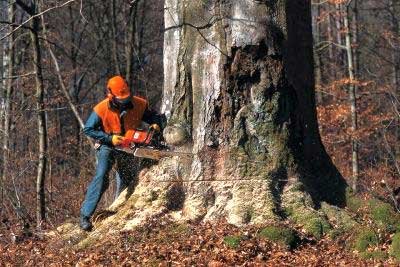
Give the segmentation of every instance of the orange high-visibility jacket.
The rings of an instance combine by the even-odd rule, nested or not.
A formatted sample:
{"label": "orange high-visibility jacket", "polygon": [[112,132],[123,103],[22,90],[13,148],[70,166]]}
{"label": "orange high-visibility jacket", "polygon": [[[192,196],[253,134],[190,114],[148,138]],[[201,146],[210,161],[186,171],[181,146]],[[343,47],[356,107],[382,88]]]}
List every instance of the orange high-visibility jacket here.
{"label": "orange high-visibility jacket", "polygon": [[[111,101],[107,98],[94,107],[94,112],[101,118],[103,126],[103,130],[108,134],[124,134],[121,129],[120,114],[119,110],[114,110],[110,108],[109,101]],[[147,108],[148,104],[146,100],[136,96],[132,96],[133,109],[127,110],[127,112],[123,118],[124,120],[124,124],[125,132],[138,128],[141,124],[142,119],[144,113]]]}

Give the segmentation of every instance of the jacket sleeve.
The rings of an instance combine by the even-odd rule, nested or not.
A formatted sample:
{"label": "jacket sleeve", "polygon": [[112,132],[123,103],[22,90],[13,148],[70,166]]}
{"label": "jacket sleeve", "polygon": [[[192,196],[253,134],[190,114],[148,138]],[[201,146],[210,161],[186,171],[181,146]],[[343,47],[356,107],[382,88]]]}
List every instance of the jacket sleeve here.
{"label": "jacket sleeve", "polygon": [[98,141],[102,144],[111,145],[112,143],[112,135],[108,134],[104,132],[101,118],[97,115],[97,113],[93,111],[86,122],[83,130],[84,134]]}
{"label": "jacket sleeve", "polygon": [[150,124],[158,124],[162,129],[165,128],[167,119],[166,120],[166,116],[163,114],[159,114],[155,111],[148,108],[144,112],[142,120],[147,123]]}

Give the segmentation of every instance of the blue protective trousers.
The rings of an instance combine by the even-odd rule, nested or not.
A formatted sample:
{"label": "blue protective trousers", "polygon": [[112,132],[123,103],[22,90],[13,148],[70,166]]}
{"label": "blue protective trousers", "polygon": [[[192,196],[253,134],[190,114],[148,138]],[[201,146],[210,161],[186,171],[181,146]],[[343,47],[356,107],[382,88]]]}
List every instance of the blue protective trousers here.
{"label": "blue protective trousers", "polygon": [[88,187],[84,201],[81,210],[81,216],[90,217],[92,216],[103,194],[109,185],[109,174],[112,167],[115,162],[117,163],[117,169],[116,180],[117,184],[116,193],[116,197],[131,183],[133,183],[136,175],[137,165],[138,164],[135,160],[134,156],[121,151],[117,151],[106,145],[101,145],[96,151],[97,162],[96,173]]}

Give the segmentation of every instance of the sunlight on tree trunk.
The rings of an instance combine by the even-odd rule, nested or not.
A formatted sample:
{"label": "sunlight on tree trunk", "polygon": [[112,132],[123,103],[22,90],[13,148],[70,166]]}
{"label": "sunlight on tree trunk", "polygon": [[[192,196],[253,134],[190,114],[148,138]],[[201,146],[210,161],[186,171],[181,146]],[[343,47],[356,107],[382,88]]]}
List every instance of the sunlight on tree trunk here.
{"label": "sunlight on tree trunk", "polygon": [[[349,24],[349,6],[346,6],[346,11],[344,17],[345,38],[345,42],[347,57],[348,68],[349,82],[349,99],[351,107],[351,130],[354,135],[358,130],[356,97],[357,91],[356,84],[357,80],[355,74],[355,68],[354,64],[353,51],[351,37],[351,30]],[[359,176],[358,153],[358,142],[355,136],[352,136],[352,172],[353,176],[352,187],[354,191],[357,191],[358,180]]]}

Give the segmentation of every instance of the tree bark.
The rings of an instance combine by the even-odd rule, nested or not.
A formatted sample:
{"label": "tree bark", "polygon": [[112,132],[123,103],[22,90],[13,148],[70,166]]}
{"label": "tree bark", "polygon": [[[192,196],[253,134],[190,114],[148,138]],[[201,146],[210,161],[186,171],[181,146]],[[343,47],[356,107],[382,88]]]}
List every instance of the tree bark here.
{"label": "tree bark", "polygon": [[[44,98],[44,88],[42,66],[41,45],[39,40],[40,24],[40,17],[36,17],[31,20],[30,25],[32,29],[30,33],[32,42],[33,56],[33,62],[35,74],[36,94],[37,122],[38,120],[38,138],[39,142],[38,159],[38,163],[36,185],[37,204],[36,211],[36,217],[37,225],[40,226],[42,221],[45,220],[46,215],[45,202],[45,182],[47,163],[47,131]],[[33,1],[32,11],[37,15],[40,11],[40,3],[37,1]]]}
{"label": "tree bark", "polygon": [[320,39],[321,29],[319,21],[320,11],[320,4],[318,3],[314,5],[313,6],[313,12],[312,16],[313,20],[313,24],[314,50],[315,75],[315,82],[316,92],[317,104],[321,105],[323,102],[323,97],[321,89],[322,89],[322,64],[320,52],[316,49],[316,45],[320,44]]}
{"label": "tree bark", "polygon": [[[356,84],[356,77],[354,65],[353,50],[351,38],[351,30],[349,24],[349,6],[346,6],[346,12],[344,17],[345,37],[345,42],[347,58],[348,67],[349,83],[349,100],[351,108],[351,130],[354,135],[358,129],[358,125],[356,95],[357,91]],[[356,139],[353,135],[351,138],[352,150],[352,166],[353,182],[352,187],[354,191],[357,191],[358,187],[359,170],[358,155],[358,144]]]}
{"label": "tree bark", "polygon": [[[396,40],[391,48],[392,50],[391,55],[393,64],[392,65],[392,73],[393,71],[392,77],[393,95],[398,99],[400,99],[400,89],[399,85],[400,75],[400,60],[399,51],[400,43]],[[396,1],[392,0],[389,3],[390,17],[391,29],[393,36],[398,36],[400,32],[399,27],[399,23],[397,18],[396,7]],[[396,143],[394,148],[395,152],[395,160],[400,161],[400,116],[397,119],[397,124],[395,132],[396,136]],[[400,106],[398,103],[394,109],[400,110]]]}
{"label": "tree bark", "polygon": [[167,0],[165,4],[164,77],[164,92],[162,110],[168,117],[168,126],[163,133],[167,142],[185,151],[192,151],[195,157],[189,162],[185,159],[176,160],[176,179],[181,182],[174,185],[175,191],[184,192],[184,196],[176,207],[182,207],[184,215],[194,220],[208,220],[224,217],[233,224],[254,223],[278,220],[288,216],[297,221],[305,214],[317,214],[313,205],[322,201],[338,205],[344,205],[346,184],[326,154],[319,135],[315,103],[312,32],[311,27],[311,3],[307,0],[266,2],[262,1],[189,1]]}
{"label": "tree bark", "polygon": [[351,31],[352,43],[352,48],[354,52],[353,60],[354,62],[354,69],[357,77],[358,76],[359,76],[360,57],[359,40],[359,22],[360,18],[359,16],[359,12],[360,8],[362,11],[362,3],[357,0],[353,0],[352,3],[353,3],[352,10],[353,15],[352,18],[352,27]]}
{"label": "tree bark", "polygon": [[[328,49],[329,61],[330,62],[332,62],[329,65],[329,70],[330,78],[334,80],[336,80],[336,76],[337,74],[335,70],[335,66],[332,65],[333,62],[335,62],[333,50],[333,45],[329,45]],[[328,8],[327,29],[327,34],[328,42],[332,43],[333,41],[333,33],[332,20],[331,9],[331,5],[328,5],[327,10]]]}
{"label": "tree bark", "polygon": [[117,23],[116,4],[116,0],[112,0],[111,3],[111,15],[110,13],[111,20],[110,18],[111,26],[111,40],[112,48],[111,46],[112,52],[111,50],[112,55],[112,59],[113,59],[115,75],[121,75],[121,73],[118,56],[118,49],[117,30]]}
{"label": "tree bark", "polygon": [[[10,77],[14,76],[14,58],[15,60],[14,51],[15,51],[14,46],[15,39],[14,34],[11,34],[8,39],[7,60],[8,58],[7,72],[8,78],[7,76],[5,80],[4,103],[4,107],[3,116],[4,120],[3,135],[3,159],[2,182],[6,179],[8,174],[7,172],[9,163],[8,161],[10,153],[9,150],[10,139],[11,111],[11,98],[13,90],[13,79]],[[8,15],[10,23],[14,23],[15,17],[14,12],[15,4],[10,2],[8,9]],[[11,32],[15,27],[10,26]]]}
{"label": "tree bark", "polygon": [[[336,29],[336,37],[337,41],[336,41],[340,48],[343,44],[342,37],[342,4],[340,3],[336,4],[335,3],[336,13],[335,19]],[[337,49],[337,58],[336,62],[337,62],[339,67],[342,66],[343,62],[343,52],[341,48]]]}
{"label": "tree bark", "polygon": [[131,7],[130,11],[129,22],[129,26],[126,33],[127,37],[126,48],[126,73],[125,78],[129,84],[130,88],[132,88],[133,82],[132,83],[133,78],[132,73],[133,68],[134,48],[136,42],[135,40],[136,34],[137,6],[137,2],[135,2],[135,4]]}

